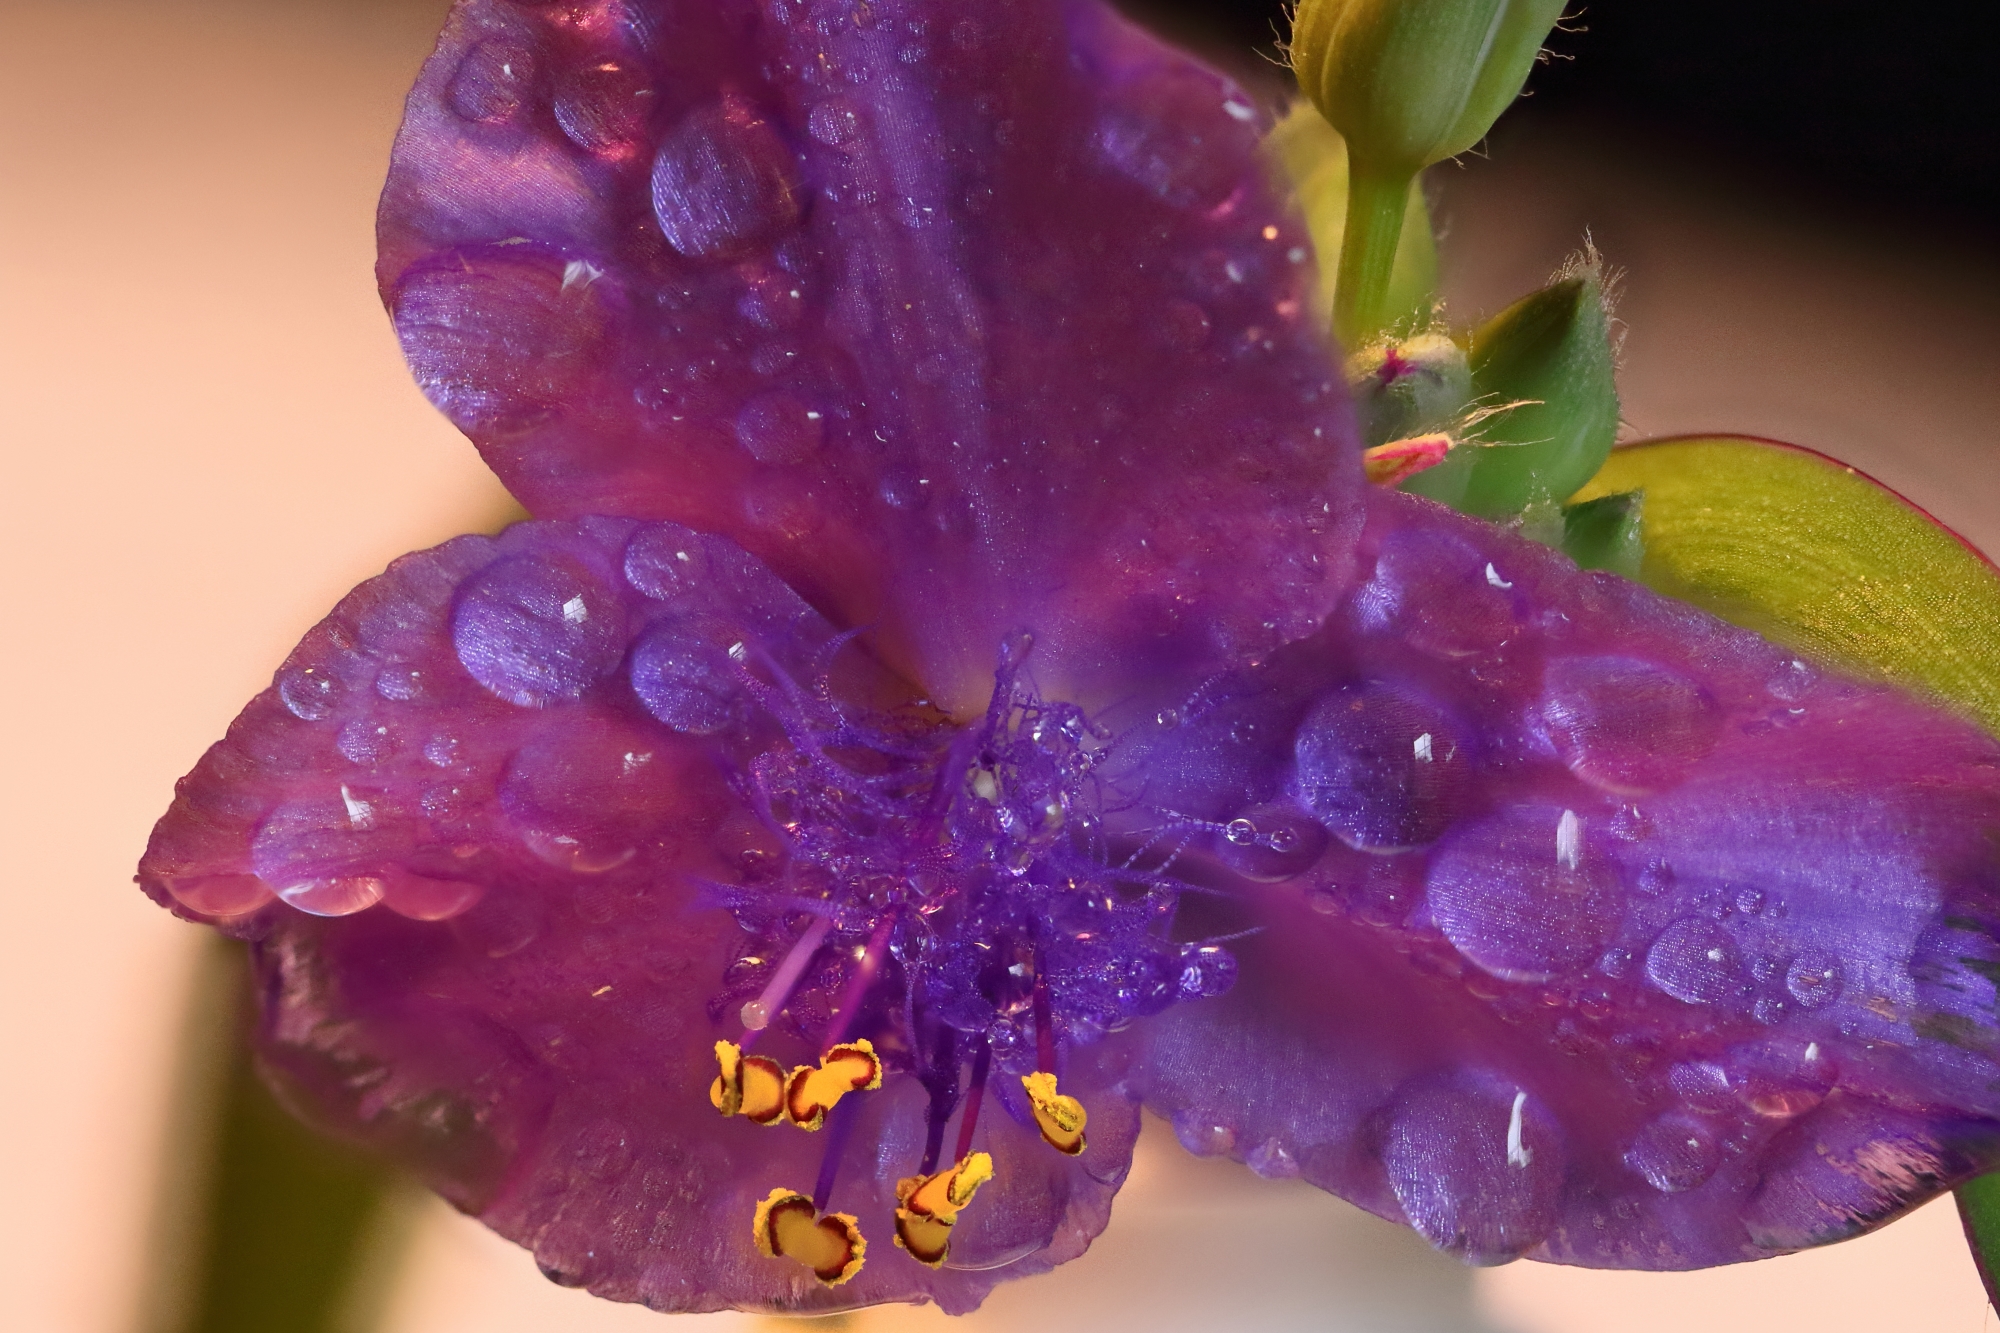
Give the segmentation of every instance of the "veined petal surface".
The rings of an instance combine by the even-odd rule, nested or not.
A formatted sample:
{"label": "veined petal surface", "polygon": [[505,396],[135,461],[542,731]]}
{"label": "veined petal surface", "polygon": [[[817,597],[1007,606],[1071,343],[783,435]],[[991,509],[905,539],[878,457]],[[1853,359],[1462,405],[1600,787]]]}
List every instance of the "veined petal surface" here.
{"label": "veined petal surface", "polygon": [[1328,851],[1277,866],[1224,845],[1205,929],[1262,928],[1234,946],[1242,980],[1230,995],[1150,1023],[1132,1084],[1196,1152],[1231,1154],[1270,1174],[1303,1175],[1479,1263],[1530,1257],[1605,1267],[1687,1268],[1761,1257],[1853,1235],[1994,1164],[2000,1119],[1999,922],[2000,744],[1977,728],[1885,687],[1844,682],[1705,614],[1409,496],[1373,500],[1357,587],[1322,641],[1238,692],[1291,699],[1265,791],[1250,793],[1205,751],[1177,780],[1263,803],[1244,817],[1279,829],[1316,812]]}
{"label": "veined petal surface", "polygon": [[1072,696],[1126,687],[1145,648],[1167,665],[1224,661],[1308,633],[1338,595],[1357,516],[1360,471],[1334,369],[1308,308],[1310,242],[1265,181],[1261,110],[1229,82],[1135,30],[1095,0],[1023,0],[999,8],[894,0],[461,2],[411,96],[381,211],[379,283],[419,381],[537,516],[613,514],[670,518],[736,539],[842,624],[870,627],[886,653],[955,713],[983,706],[999,637],[1033,621],[1041,673]]}
{"label": "veined petal surface", "polygon": [[[163,905],[252,939],[263,1001],[257,1046],[268,1073],[312,1120],[406,1160],[451,1201],[532,1250],[551,1279],[664,1310],[829,1309],[888,1301],[933,1300],[950,1311],[970,1310],[999,1279],[1041,1271],[1080,1253],[1104,1224],[1138,1127],[1136,1105],[1109,1085],[1114,1044],[1069,1053],[1063,1082],[1091,1111],[1090,1149],[1074,1159],[1046,1148],[1021,1097],[996,1086],[973,1144],[993,1157],[999,1176],[953,1232],[951,1267],[922,1267],[890,1244],[897,1178],[915,1173],[926,1147],[926,1055],[894,1035],[900,991],[888,984],[853,1030],[875,1035],[892,1070],[882,1091],[858,1095],[845,1139],[719,1117],[708,1099],[718,1036],[743,1037],[736,1016],[814,920],[805,907],[840,908],[786,843],[797,831],[772,813],[773,799],[802,799],[786,771],[833,694],[896,703],[890,680],[758,562],[728,542],[665,523],[594,519],[520,524],[498,538],[466,537],[406,558],[353,592],[307,639],[181,785],[140,866],[141,885]],[[757,1254],[750,1227],[756,1203],[775,1187],[811,1190],[828,1151],[838,1158],[832,1207],[861,1216],[877,1246],[855,1280],[830,1290],[798,1264]],[[839,918],[759,1051],[806,1064],[873,925]],[[822,784],[840,770],[806,757],[805,770]]]}

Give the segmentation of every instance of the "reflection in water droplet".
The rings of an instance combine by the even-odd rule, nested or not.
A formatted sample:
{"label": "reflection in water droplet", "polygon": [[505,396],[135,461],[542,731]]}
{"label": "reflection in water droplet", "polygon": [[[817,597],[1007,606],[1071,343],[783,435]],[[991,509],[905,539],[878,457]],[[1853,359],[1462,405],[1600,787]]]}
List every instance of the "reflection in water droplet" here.
{"label": "reflection in water droplet", "polygon": [[665,138],[656,156],[651,185],[655,217],[669,244],[688,258],[713,259],[742,254],[777,237],[798,222],[802,205],[795,158],[774,127],[746,103],[734,98],[691,114]]}
{"label": "reflection in water droplet", "polygon": [[1844,985],[1844,972],[1837,957],[1822,950],[1808,950],[1795,960],[1786,975],[1786,989],[1803,1008],[1812,1009],[1823,1007],[1839,997]]}

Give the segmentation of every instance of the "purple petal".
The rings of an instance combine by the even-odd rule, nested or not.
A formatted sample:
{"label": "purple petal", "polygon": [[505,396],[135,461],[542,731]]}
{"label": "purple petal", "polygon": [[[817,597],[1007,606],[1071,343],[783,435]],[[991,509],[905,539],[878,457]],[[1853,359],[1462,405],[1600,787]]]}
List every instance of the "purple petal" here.
{"label": "purple petal", "polygon": [[[1217,820],[1239,799],[1259,830],[1289,830],[1315,815],[1331,850],[1271,872],[1226,879],[1201,928],[1262,927],[1234,945],[1242,981],[1229,996],[1179,1008],[1146,1026],[1132,1083],[1197,1152],[1227,1152],[1270,1174],[1300,1174],[1479,1263],[1527,1256],[1602,1267],[1684,1268],[1749,1259],[1837,1239],[1876,1224],[2000,1159],[2000,1023],[1996,1023],[2000,745],[1974,727],[1889,690],[1825,677],[1754,635],[1421,501],[1386,493],[1373,500],[1358,583],[1324,638],[1280,657],[1232,688],[1262,699],[1272,736],[1238,734],[1228,763],[1190,715],[1153,743],[1154,755],[1186,754],[1181,799],[1199,798],[1210,775]],[[1221,866],[1245,864],[1221,839]]]}
{"label": "purple petal", "polygon": [[418,380],[537,515],[619,514],[672,519],[736,539],[842,624],[872,627],[889,657],[954,709],[982,707],[1000,638],[1032,622],[1042,676],[1091,694],[1127,688],[1133,647],[1203,665],[1310,633],[1342,586],[1361,480],[1348,420],[1305,301],[1307,240],[1264,181],[1259,112],[1239,90],[1086,0],[1025,0],[1001,10],[943,9],[913,0],[748,3],[541,5],[465,0],[412,94],[382,208],[379,280]]}
{"label": "purple petal", "polygon": [[[351,594],[305,641],[180,788],[141,865],[141,883],[161,903],[254,939],[264,1001],[260,1053],[291,1099],[326,1125],[407,1158],[452,1201],[531,1249],[552,1279],[665,1310],[816,1308],[927,1299],[963,1312],[1003,1278],[1041,1271],[1080,1252],[1103,1226],[1137,1132],[1136,1106],[1109,1086],[1108,1046],[1071,1055],[1063,1081],[1091,1110],[1089,1151],[1075,1160],[1053,1152],[1000,1086],[973,1142],[999,1169],[953,1238],[953,1268],[925,1269],[893,1247],[894,1184],[922,1162],[929,1102],[906,1040],[885,1041],[887,1086],[863,1097],[830,1203],[861,1218],[874,1247],[855,1281],[829,1292],[796,1263],[759,1256],[750,1239],[754,1204],[776,1186],[811,1190],[832,1136],[720,1119],[708,1102],[716,1039],[742,1035],[734,1017],[808,918],[793,915],[812,887],[789,881],[761,764],[806,763],[797,747],[838,690],[869,698],[893,686],[762,565],[728,542],[671,525],[596,519],[522,524],[497,538],[467,537],[404,559]],[[793,1064],[810,1058],[803,1018],[843,989],[835,979],[808,982],[763,1049]],[[870,926],[844,923],[829,938],[836,959],[868,939]]]}

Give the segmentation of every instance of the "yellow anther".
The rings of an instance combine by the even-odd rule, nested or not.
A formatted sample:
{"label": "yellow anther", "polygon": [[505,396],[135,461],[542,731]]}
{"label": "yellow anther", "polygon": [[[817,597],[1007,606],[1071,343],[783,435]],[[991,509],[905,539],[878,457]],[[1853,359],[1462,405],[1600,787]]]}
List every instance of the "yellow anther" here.
{"label": "yellow anther", "polygon": [[1031,1103],[1034,1116],[1044,1140],[1063,1153],[1074,1156],[1084,1152],[1087,1114],[1079,1100],[1058,1092],[1055,1074],[1038,1072],[1024,1076],[1022,1082]]}
{"label": "yellow anther", "polygon": [[970,1204],[979,1187],[994,1177],[992,1159],[987,1153],[972,1153],[947,1169],[929,1176],[906,1177],[897,1183],[896,1243],[915,1259],[933,1268],[942,1266],[947,1256],[951,1231],[959,1211]]}
{"label": "yellow anther", "polygon": [[712,1083],[709,1094],[712,1105],[725,1117],[741,1114],[755,1123],[768,1125],[776,1122],[784,1113],[786,1075],[775,1062],[763,1056],[743,1056],[737,1043],[719,1039],[714,1046],[720,1073]]}
{"label": "yellow anther", "polygon": [[820,1282],[831,1287],[847,1282],[861,1270],[867,1246],[854,1216],[841,1213],[818,1214],[810,1197],[779,1186],[757,1205],[753,1222],[753,1239],[759,1251],[767,1257],[788,1257],[809,1267]]}
{"label": "yellow anther", "polygon": [[818,1067],[800,1065],[790,1073],[785,1084],[784,1107],[792,1122],[809,1131],[818,1130],[824,1123],[826,1115],[847,1092],[877,1089],[882,1083],[882,1066],[869,1041],[862,1039],[832,1047],[823,1057]]}

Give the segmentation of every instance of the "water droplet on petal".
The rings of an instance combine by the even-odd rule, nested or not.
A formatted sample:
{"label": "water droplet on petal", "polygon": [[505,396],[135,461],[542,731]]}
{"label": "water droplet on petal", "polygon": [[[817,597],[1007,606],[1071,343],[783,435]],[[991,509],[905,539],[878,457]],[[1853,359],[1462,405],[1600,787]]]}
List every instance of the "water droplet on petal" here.
{"label": "water droplet on petal", "polygon": [[798,222],[802,206],[795,157],[773,126],[746,103],[733,98],[690,115],[666,137],[656,156],[651,185],[655,217],[669,244],[690,259],[715,259],[741,254],[775,238]]}
{"label": "water droplet on petal", "polygon": [[1560,1132],[1546,1110],[1512,1083],[1486,1075],[1423,1078],[1399,1090],[1389,1108],[1381,1153],[1392,1190],[1410,1224],[1436,1247],[1474,1264],[1491,1265],[1514,1259],[1541,1242],[1555,1223],[1565,1158]]}
{"label": "water droplet on petal", "polygon": [[1637,659],[1622,657],[1570,657],[1551,660],[1545,671],[1541,714],[1550,738],[1565,763],[1582,779],[1604,789],[1630,794],[1656,790],[1674,782],[1713,747],[1719,727],[1715,707],[1704,691],[1677,673]]}
{"label": "water droplet on petal", "polygon": [[1844,986],[1844,972],[1837,957],[1822,950],[1811,950],[1802,954],[1793,962],[1786,975],[1786,988],[1797,1002],[1806,1009],[1821,1008],[1838,998]]}
{"label": "water droplet on petal", "polygon": [[1667,993],[1690,1004],[1713,1004],[1735,995],[1744,983],[1736,944],[1722,928],[1710,920],[1691,916],[1675,921],[1655,940],[1646,958],[1646,975],[1653,984]]}
{"label": "water droplet on petal", "polygon": [[817,142],[830,147],[841,147],[853,141],[859,134],[859,120],[852,106],[843,99],[836,98],[817,103],[808,115],[808,132]]}
{"label": "water droplet on petal", "polygon": [[413,266],[402,278],[392,298],[394,323],[407,360],[426,398],[462,429],[475,434],[496,429],[524,429],[566,408],[584,394],[601,364],[610,326],[611,280],[564,281],[574,259],[517,246],[476,248],[442,253]]}
{"label": "water droplet on petal", "polygon": [[1470,782],[1471,759],[1457,739],[1458,729],[1442,710],[1412,694],[1385,684],[1370,683],[1344,687],[1320,699],[1299,728],[1294,741],[1298,792],[1305,805],[1331,833],[1358,850],[1389,851],[1431,843],[1447,828],[1462,808]]}
{"label": "water droplet on petal", "polygon": [[623,655],[625,632],[622,608],[593,572],[573,560],[557,554],[537,554],[498,561],[469,580],[461,592],[452,620],[453,647],[469,674],[495,696],[522,707],[542,707],[559,700],[575,699],[616,668]]}
{"label": "water droplet on petal", "polygon": [[1258,1175],[1268,1179],[1292,1179],[1301,1175],[1301,1166],[1295,1155],[1276,1137],[1265,1140],[1245,1156],[1245,1164]]}
{"label": "water droplet on petal", "polygon": [[1217,859],[1241,876],[1261,882],[1275,883],[1294,878],[1318,862],[1329,842],[1325,828],[1302,812],[1285,805],[1257,806],[1227,826],[1224,838],[1218,843]]}
{"label": "water droplet on petal", "polygon": [[730,726],[740,714],[740,692],[735,671],[724,646],[701,634],[694,626],[669,621],[650,630],[633,651],[630,672],[634,690],[649,713],[677,731],[692,735],[712,735]]}
{"label": "water droplet on petal", "polygon": [[340,694],[340,686],[330,673],[320,667],[286,668],[279,679],[279,695],[287,710],[305,722],[324,720],[332,713]]}
{"label": "water droplet on petal", "polygon": [[1239,158],[1230,151],[1218,151],[1217,138],[1249,138],[1250,132],[1234,120],[1222,121],[1214,114],[1218,104],[1216,79],[1204,71],[1190,71],[1183,75],[1158,76],[1128,87],[1099,123],[1096,141],[1105,159],[1121,174],[1172,206],[1213,213],[1230,201],[1238,185]]}
{"label": "water droplet on petal", "polygon": [[1182,948],[1180,955],[1179,989],[1183,998],[1191,999],[1216,996],[1227,993],[1233,986],[1237,977],[1238,965],[1235,956],[1224,946],[1190,944]]}
{"label": "water droplet on petal", "polygon": [[517,117],[531,97],[537,70],[537,58],[533,47],[517,38],[492,36],[475,44],[465,54],[446,87],[446,100],[453,113],[466,121],[491,124],[505,123]]}
{"label": "water droplet on petal", "polygon": [[1669,1194],[1697,1187],[1711,1177],[1719,1164],[1720,1152],[1712,1131],[1691,1116],[1670,1113],[1641,1130],[1624,1156],[1624,1163],[1655,1189]]}
{"label": "water droplet on petal", "polygon": [[397,749],[395,738],[389,727],[376,717],[363,716],[351,719],[343,725],[336,740],[336,749],[353,764],[372,767],[391,757]]}
{"label": "water droplet on petal", "polygon": [[819,451],[824,439],[824,421],[822,413],[790,393],[776,392],[755,397],[737,413],[734,425],[736,438],[741,447],[760,463],[779,465],[803,462]]}
{"label": "water droplet on petal", "polygon": [[485,892],[484,886],[463,880],[441,879],[394,870],[381,876],[383,887],[382,901],[392,912],[410,919],[425,921],[443,921],[459,916],[476,905]]}
{"label": "water droplet on petal", "polygon": [[1806,695],[1817,681],[1818,672],[1801,659],[1792,659],[1781,664],[1771,673],[1766,686],[1769,693],[1780,702],[1795,703]]}
{"label": "water droplet on petal", "polygon": [[587,64],[564,77],[558,86],[554,106],[555,118],[567,137],[586,150],[605,156],[623,156],[645,136],[656,99],[644,72],[628,60],[608,59]]}
{"label": "water droplet on petal", "polygon": [[271,888],[255,875],[241,873],[185,876],[171,878],[165,883],[168,890],[176,900],[193,912],[211,917],[231,917],[253,911],[270,901],[273,896]]}
{"label": "water droplet on petal", "polygon": [[334,917],[349,915],[366,909],[382,899],[385,887],[382,878],[371,876],[350,876],[333,878],[301,880],[277,886],[277,895],[289,905],[312,915]]}
{"label": "water droplet on petal", "polygon": [[1565,810],[1532,806],[1511,809],[1451,834],[1434,852],[1425,884],[1432,915],[1454,948],[1486,971],[1508,980],[1537,981],[1580,970],[1596,960],[1621,919],[1624,903],[1617,878],[1583,825],[1570,859],[1556,856],[1556,838]]}
{"label": "water droplet on petal", "polygon": [[1234,1147],[1237,1135],[1235,1129],[1214,1113],[1196,1109],[1176,1113],[1172,1118],[1174,1131],[1181,1144],[1192,1154],[1202,1157],[1210,1157],[1225,1154]]}

